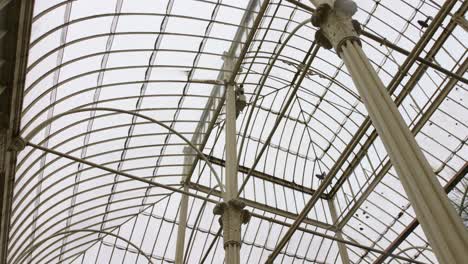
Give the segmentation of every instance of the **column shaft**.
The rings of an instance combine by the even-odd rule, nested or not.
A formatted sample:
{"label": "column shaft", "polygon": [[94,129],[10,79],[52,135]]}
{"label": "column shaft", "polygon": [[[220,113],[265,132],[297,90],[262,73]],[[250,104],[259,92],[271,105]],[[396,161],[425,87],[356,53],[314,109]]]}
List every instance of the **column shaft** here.
{"label": "column shaft", "polygon": [[[226,155],[226,190],[224,196],[226,202],[229,202],[237,198],[238,187],[237,170],[237,158],[236,135],[236,97],[234,84],[226,84]],[[225,248],[225,260],[227,264],[240,264],[240,240],[241,228],[240,209],[233,206],[227,206],[226,210],[223,215],[224,246]]]}
{"label": "column shaft", "polygon": [[[184,253],[185,245],[185,238],[187,222],[188,200],[189,198],[187,194],[182,194],[180,209],[179,216],[179,224],[178,228],[176,248],[175,263],[178,264],[182,264],[183,262],[185,251]],[[187,183],[184,183],[184,191],[189,193],[189,189]]]}
{"label": "column shaft", "polygon": [[461,220],[450,203],[437,178],[387,91],[385,87],[357,42],[348,41],[343,46],[341,55],[345,64],[366,107],[373,124],[379,135],[397,172],[418,219],[440,263],[464,263],[468,258],[468,235]]}
{"label": "column shaft", "polygon": [[468,258],[468,234],[461,220],[450,203],[429,163],[426,159],[387,90],[361,48],[358,37],[359,29],[352,20],[352,16],[357,10],[356,4],[349,0],[311,0],[317,7],[314,20],[320,28],[317,35],[325,46],[333,46],[344,62],[367,109],[373,125],[376,129],[385,147],[419,221],[440,263],[464,263]]}

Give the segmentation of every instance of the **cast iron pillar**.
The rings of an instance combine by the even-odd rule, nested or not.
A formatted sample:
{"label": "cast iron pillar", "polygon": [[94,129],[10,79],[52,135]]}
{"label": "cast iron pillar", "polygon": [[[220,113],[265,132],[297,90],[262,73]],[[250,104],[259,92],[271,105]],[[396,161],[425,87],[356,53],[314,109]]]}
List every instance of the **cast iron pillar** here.
{"label": "cast iron pillar", "polygon": [[[238,197],[238,168],[237,155],[236,132],[236,119],[237,115],[236,104],[240,95],[234,83],[229,83],[226,81],[225,86],[226,106],[226,113],[225,136],[226,144],[225,191],[223,195],[224,202],[217,204],[213,212],[216,215],[221,215],[220,222],[222,226],[225,252],[225,264],[240,264],[241,235],[241,224],[249,221],[250,215],[248,211],[244,209],[245,205]],[[225,74],[225,81],[229,79],[232,72],[234,59],[229,56],[224,56]]]}
{"label": "cast iron pillar", "polygon": [[[226,126],[225,130],[226,150],[226,190],[224,196],[226,204],[222,217],[223,231],[225,254],[225,260],[226,264],[240,264],[241,230],[241,223],[240,214],[242,209],[236,201],[238,189],[237,168],[236,126],[236,101],[235,88],[234,84],[227,83],[225,84],[226,94]],[[233,65],[233,58],[225,57],[226,68],[232,71]],[[226,76],[225,80],[230,80],[230,71]]]}
{"label": "cast iron pillar", "polygon": [[187,147],[184,150],[185,157],[184,160],[185,167],[184,168],[184,177],[182,181],[184,193],[181,197],[179,216],[179,223],[177,231],[177,240],[176,245],[175,264],[183,264],[184,256],[186,228],[187,228],[187,220],[188,208],[189,196],[185,193],[189,193],[189,179],[188,175],[189,175],[191,169],[188,165],[192,163],[194,159],[192,155],[194,151],[191,148]]}
{"label": "cast iron pillar", "polygon": [[387,151],[391,161],[396,170],[410,202],[436,256],[440,263],[464,263],[468,258],[468,234],[460,218],[456,213],[431,167],[422,152],[385,87],[362,49],[358,34],[360,30],[359,24],[351,18],[357,10],[356,4],[350,0],[311,0],[317,8],[312,20],[314,25],[320,28],[316,35],[316,41],[326,48],[334,48],[345,64],[366,107],[373,124],[377,131]]}

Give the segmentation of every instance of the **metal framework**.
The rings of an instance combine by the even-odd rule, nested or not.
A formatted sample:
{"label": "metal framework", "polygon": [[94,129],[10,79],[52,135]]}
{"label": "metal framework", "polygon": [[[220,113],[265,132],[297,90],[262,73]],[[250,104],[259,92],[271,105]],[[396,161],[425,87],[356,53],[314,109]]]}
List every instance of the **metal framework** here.
{"label": "metal framework", "polygon": [[467,1],[455,0],[440,1],[372,0],[357,1],[356,11],[349,0],[258,0],[240,1],[216,0],[112,1],[68,0],[0,1],[0,158],[1,196],[0,263],[379,263],[462,263],[466,257],[468,210],[467,148],[468,112],[466,21]]}

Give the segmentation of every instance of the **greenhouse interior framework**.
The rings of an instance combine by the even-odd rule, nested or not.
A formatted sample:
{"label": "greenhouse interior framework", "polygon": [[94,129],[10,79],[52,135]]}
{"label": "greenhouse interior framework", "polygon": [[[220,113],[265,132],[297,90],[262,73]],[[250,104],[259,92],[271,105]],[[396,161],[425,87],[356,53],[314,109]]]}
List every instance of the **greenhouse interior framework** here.
{"label": "greenhouse interior framework", "polygon": [[41,263],[227,263],[293,263],[344,264],[419,263],[463,264],[468,262],[468,74],[468,22],[466,16],[468,1],[458,0],[43,0],[0,0],[0,187],[1,193],[0,264]]}

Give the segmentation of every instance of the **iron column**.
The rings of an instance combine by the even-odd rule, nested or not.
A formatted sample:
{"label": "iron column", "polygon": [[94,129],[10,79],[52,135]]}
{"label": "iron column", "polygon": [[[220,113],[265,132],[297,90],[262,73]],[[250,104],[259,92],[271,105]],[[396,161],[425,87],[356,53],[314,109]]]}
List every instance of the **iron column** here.
{"label": "iron column", "polygon": [[357,22],[352,20],[352,16],[357,10],[356,4],[349,0],[324,1],[316,0],[311,0],[317,7],[313,21],[320,29],[315,37],[320,37],[325,45],[331,44],[343,60],[367,109],[372,122],[378,133],[398,174],[409,200],[424,231],[440,263],[464,263],[468,257],[468,234],[460,218],[456,213],[430,165],[426,159],[381,80],[367,58],[361,47],[358,35],[359,29]]}

